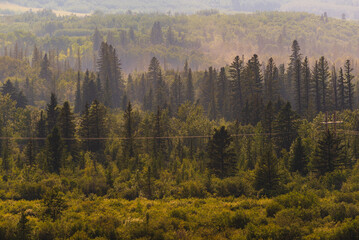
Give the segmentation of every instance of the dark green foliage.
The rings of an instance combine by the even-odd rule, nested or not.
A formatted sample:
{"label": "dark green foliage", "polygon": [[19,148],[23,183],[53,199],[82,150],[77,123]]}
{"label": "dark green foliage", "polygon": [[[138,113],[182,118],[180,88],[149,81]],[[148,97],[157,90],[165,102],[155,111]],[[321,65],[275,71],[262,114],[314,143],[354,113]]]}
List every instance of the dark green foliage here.
{"label": "dark green foliage", "polygon": [[75,125],[74,121],[75,119],[71,110],[70,106],[68,102],[64,102],[63,106],[60,111],[58,122],[58,125],[60,130],[60,134],[61,136],[64,140],[64,144],[66,147],[67,151],[72,152],[74,149],[76,144],[76,140],[74,139],[75,135]]}
{"label": "dark green foliage", "polygon": [[352,68],[350,60],[346,60],[344,67],[345,85],[345,93],[347,97],[346,98],[346,104],[348,108],[348,109],[353,110],[354,104],[353,96],[354,92],[354,86],[353,82],[354,76],[352,72],[353,72],[353,68]]}
{"label": "dark green foliage", "polygon": [[57,99],[55,94],[53,92],[51,95],[50,101],[47,105],[47,110],[46,108],[47,113],[47,117],[46,121],[47,131],[49,133],[51,133],[54,127],[56,126],[58,118],[59,112],[57,106]]}
{"label": "dark green foliage", "polygon": [[302,142],[302,138],[300,137],[298,137],[294,143],[292,147],[292,157],[290,163],[290,169],[292,172],[296,172],[297,171],[301,174],[303,175],[307,173],[307,165],[308,157],[306,153],[305,149]]}
{"label": "dark green foliage", "polygon": [[58,127],[54,127],[51,132],[48,136],[46,142],[47,161],[47,165],[48,171],[59,174],[61,166],[62,166],[62,160],[63,142]]}
{"label": "dark green foliage", "polygon": [[340,137],[336,136],[334,132],[328,129],[328,130],[324,132],[317,144],[316,148],[313,154],[312,165],[313,171],[317,172],[322,175],[328,172],[332,172],[336,169],[345,167],[349,163],[345,151],[344,146]]}
{"label": "dark green foliage", "polygon": [[277,158],[273,149],[272,144],[269,143],[264,146],[263,152],[256,167],[255,172],[255,180],[254,185],[257,190],[261,190],[265,195],[273,195],[278,188],[280,183],[279,162]]}
{"label": "dark green foliage", "polygon": [[274,131],[276,134],[275,139],[275,143],[279,150],[283,149],[283,148],[289,151],[289,149],[292,143],[295,139],[297,135],[297,125],[295,121],[298,117],[296,113],[292,111],[291,106],[289,102],[286,103],[280,110],[276,118],[274,125]]}
{"label": "dark green foliage", "polygon": [[81,81],[80,72],[78,72],[77,83],[76,87],[75,100],[75,107],[74,112],[77,113],[81,112],[82,108],[83,108],[82,104],[81,87]]}
{"label": "dark green foliage", "polygon": [[27,219],[26,214],[27,213],[23,212],[22,211],[21,216],[17,225],[17,229],[16,238],[19,240],[29,240],[30,238],[31,229],[28,223],[29,220]]}
{"label": "dark green foliage", "polygon": [[208,165],[209,169],[215,174],[221,178],[232,176],[236,173],[237,165],[236,161],[235,154],[231,146],[232,139],[230,135],[224,126],[219,129],[215,129],[215,132],[212,138],[208,144],[208,154],[210,161]]}

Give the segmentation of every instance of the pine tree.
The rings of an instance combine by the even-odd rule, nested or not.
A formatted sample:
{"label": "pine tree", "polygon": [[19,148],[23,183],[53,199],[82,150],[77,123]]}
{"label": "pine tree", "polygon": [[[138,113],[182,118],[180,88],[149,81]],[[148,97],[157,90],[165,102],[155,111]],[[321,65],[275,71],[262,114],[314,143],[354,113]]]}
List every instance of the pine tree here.
{"label": "pine tree", "polygon": [[163,138],[161,137],[164,137],[164,127],[162,123],[162,111],[158,106],[157,112],[154,119],[154,123],[153,136],[154,137],[153,142],[153,152],[154,160],[153,171],[155,176],[158,176],[158,172],[163,166],[164,157],[165,153],[165,142]]}
{"label": "pine tree", "polygon": [[[128,75],[127,84],[127,88],[126,92],[128,97],[130,100],[130,101],[134,101],[135,99],[135,89],[133,79],[131,74]],[[127,101],[126,104],[127,106]]]}
{"label": "pine tree", "polygon": [[268,139],[270,139],[272,138],[273,128],[273,124],[275,119],[273,105],[271,101],[269,101],[266,107],[264,112],[264,116],[262,120],[262,125],[265,133]]}
{"label": "pine tree", "polygon": [[345,83],[345,89],[347,97],[346,102],[346,104],[350,110],[353,110],[354,104],[354,86],[353,81],[354,77],[353,72],[352,74],[353,69],[351,66],[350,60],[346,60],[344,67]]}
{"label": "pine tree", "polygon": [[334,98],[333,100],[334,110],[339,110],[338,108],[339,104],[338,99],[338,83],[336,69],[334,65],[332,68],[331,79],[333,91],[333,98]]}
{"label": "pine tree", "polygon": [[268,101],[274,101],[279,98],[278,74],[278,70],[274,63],[273,58],[270,58],[266,67],[264,80],[265,84],[265,99]]}
{"label": "pine tree", "polygon": [[75,110],[74,108],[75,113],[80,113],[83,108],[82,102],[81,89],[81,83],[80,72],[78,72],[77,84],[76,88],[75,99]]}
{"label": "pine tree", "polygon": [[328,99],[329,95],[328,91],[329,77],[330,77],[329,68],[328,62],[325,60],[324,56],[322,56],[319,61],[318,68],[319,75],[319,79],[321,91],[321,102],[322,108],[321,110],[325,112],[326,111],[328,110]]}
{"label": "pine tree", "polygon": [[232,91],[230,95],[231,105],[231,110],[233,114],[233,118],[236,119],[240,119],[241,111],[242,106],[244,105],[242,91],[242,82],[241,75],[242,67],[242,63],[238,56],[236,56],[234,60],[230,66],[229,71],[231,82],[231,89]]}
{"label": "pine tree", "polygon": [[215,129],[215,132],[208,144],[208,150],[209,162],[208,166],[211,171],[219,177],[222,178],[232,176],[236,173],[237,165],[235,154],[233,149],[231,146],[232,139],[230,135],[224,126],[219,129]]}
{"label": "pine tree", "polygon": [[89,151],[90,149],[91,128],[91,124],[89,116],[89,106],[90,105],[86,104],[80,120],[80,126],[79,133],[80,137],[84,139],[82,142],[83,144],[83,148],[86,150],[84,151]]}
{"label": "pine tree", "polygon": [[317,143],[317,146],[313,154],[312,164],[313,170],[317,172],[322,175],[328,172],[331,172],[338,168],[346,166],[347,162],[347,158],[345,153],[344,146],[341,139],[335,135],[335,133],[328,129]]}
{"label": "pine tree", "polygon": [[57,126],[55,126],[51,131],[50,135],[47,138],[46,144],[47,162],[48,171],[59,174],[61,166],[62,166],[62,160],[63,142],[61,137],[60,132]]}
{"label": "pine tree", "polygon": [[45,79],[47,83],[47,84],[51,84],[52,77],[52,73],[50,69],[50,63],[47,54],[45,53],[44,57],[41,64],[40,78]]}
{"label": "pine tree", "polygon": [[271,143],[267,143],[264,147],[263,151],[261,155],[258,163],[255,169],[255,183],[254,185],[257,190],[262,190],[264,194],[269,196],[274,195],[279,186],[280,181],[279,166],[279,162],[273,150],[273,147]]}
{"label": "pine tree", "polygon": [[302,64],[302,70],[303,88],[303,101],[302,106],[307,112],[310,104],[311,85],[311,73],[308,59],[306,56]]}
{"label": "pine tree", "polygon": [[17,225],[16,230],[16,239],[21,240],[30,240],[31,238],[30,233],[31,235],[31,228],[28,222],[30,222],[29,221],[26,216],[25,212],[21,212],[21,216]]}
{"label": "pine tree", "polygon": [[188,74],[186,86],[186,100],[192,103],[194,102],[195,95],[193,83],[192,72],[191,67],[188,71]]}
{"label": "pine tree", "polygon": [[43,112],[41,109],[40,118],[36,125],[36,134],[37,138],[39,138],[37,147],[40,148],[41,148],[45,145],[45,141],[42,139],[46,138],[47,134],[47,129],[46,120],[44,116]]}
{"label": "pine tree", "polygon": [[344,110],[346,107],[346,99],[345,82],[343,70],[341,67],[339,71],[338,84],[338,94],[339,108],[340,110]]}
{"label": "pine tree", "polygon": [[301,137],[298,137],[294,143],[292,147],[292,155],[290,163],[290,171],[295,172],[299,171],[298,172],[303,175],[307,173],[307,157],[302,141]]}
{"label": "pine tree", "polygon": [[32,139],[30,139],[27,144],[26,146],[25,153],[26,160],[28,165],[33,166],[35,162],[35,151],[34,144]]}
{"label": "pine tree", "polygon": [[171,85],[171,109],[176,112],[181,104],[183,103],[182,83],[180,75],[178,75],[176,74],[175,78],[172,84]]}
{"label": "pine tree", "polygon": [[279,150],[285,149],[289,151],[291,145],[294,140],[296,139],[297,135],[297,125],[295,121],[298,117],[296,113],[292,111],[291,106],[289,102],[286,102],[288,103],[284,106],[282,108],[279,112],[276,118],[274,125],[274,132],[276,133],[275,142],[276,143]]}
{"label": "pine tree", "polygon": [[[106,113],[106,110],[104,106],[100,104],[96,99],[91,105],[88,116],[89,120],[89,126],[90,138],[98,139],[102,139],[107,137]],[[94,140],[90,140],[89,149],[90,151],[95,152],[101,152],[104,148],[104,142],[102,141]]]}
{"label": "pine tree", "polygon": [[135,148],[134,144],[135,144],[134,140],[135,130],[133,112],[131,102],[128,102],[128,105],[126,111],[125,109],[124,118],[124,136],[125,140],[123,142],[122,150],[123,154],[123,158],[124,162],[120,168],[121,169],[128,167],[128,162],[131,158],[135,157]]}
{"label": "pine tree", "polygon": [[217,83],[217,94],[216,98],[217,98],[218,109],[222,117],[223,117],[227,119],[229,118],[230,109],[229,111],[229,98],[228,100],[229,91],[228,80],[226,75],[225,68],[221,68]]}
{"label": "pine tree", "polygon": [[316,107],[316,111],[318,112],[322,111],[321,97],[320,88],[320,83],[319,70],[319,66],[317,61],[316,60],[313,70],[313,74],[312,74],[314,85],[315,103]]}
{"label": "pine tree", "polygon": [[58,112],[59,114],[57,107],[57,100],[56,95],[52,93],[51,96],[50,101],[51,102],[47,104],[47,110],[46,108],[47,114],[46,124],[48,133],[51,133],[54,127],[56,126],[58,118]]}
{"label": "pine tree", "polygon": [[155,22],[152,28],[151,33],[151,43],[154,44],[162,44],[163,42],[163,36],[160,22]]}
{"label": "pine tree", "polygon": [[301,58],[300,47],[297,40],[294,40],[292,44],[291,49],[292,53],[290,57],[290,62],[288,68],[288,88],[290,92],[291,92],[293,88],[294,92],[294,98],[293,98],[291,93],[290,93],[289,97],[289,101],[292,102],[295,100],[297,107],[297,109],[301,108],[300,99],[300,95],[301,87],[298,87],[301,83],[300,75],[301,71],[301,67],[299,63],[301,62]]}
{"label": "pine tree", "polygon": [[60,111],[58,122],[58,124],[60,132],[61,137],[64,139],[64,144],[68,152],[72,153],[73,149],[74,149],[75,141],[74,136],[75,138],[75,125],[74,121],[75,119],[71,110],[69,103],[67,102],[68,101],[64,102],[63,106]]}

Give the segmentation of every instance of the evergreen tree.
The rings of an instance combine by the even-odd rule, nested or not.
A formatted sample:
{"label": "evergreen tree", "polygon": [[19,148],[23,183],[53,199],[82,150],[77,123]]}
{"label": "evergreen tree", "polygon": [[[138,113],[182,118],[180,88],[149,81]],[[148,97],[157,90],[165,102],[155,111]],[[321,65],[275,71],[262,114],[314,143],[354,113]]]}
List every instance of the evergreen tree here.
{"label": "evergreen tree", "polygon": [[264,194],[269,196],[274,195],[279,186],[280,181],[279,166],[279,162],[273,150],[273,147],[271,143],[267,143],[264,148],[257,165],[255,171],[255,180],[254,185],[257,190],[262,190]]}
{"label": "evergreen tree", "polygon": [[230,135],[223,125],[220,129],[215,129],[215,132],[208,144],[208,150],[209,162],[208,166],[211,171],[219,177],[222,178],[234,175],[236,171],[237,167],[236,159],[234,151],[231,145],[232,139]]}
{"label": "evergreen tree", "polygon": [[154,44],[159,44],[163,43],[163,36],[160,22],[155,22],[152,28],[151,33],[151,43]]}
{"label": "evergreen tree", "polygon": [[[128,97],[130,100],[130,101],[134,101],[135,99],[135,89],[133,79],[131,74],[128,75],[127,84],[127,88],[126,92]],[[127,101],[126,104],[127,106]]]}
{"label": "evergreen tree", "polygon": [[265,133],[268,139],[271,139],[273,131],[273,124],[275,119],[273,105],[271,101],[269,101],[266,107],[264,112],[264,116],[262,120],[262,125]]}
{"label": "evergreen tree", "polygon": [[21,216],[17,225],[16,230],[16,239],[21,240],[30,240],[31,238],[30,233],[31,235],[31,228],[28,222],[30,222],[29,221],[26,216],[25,212],[21,212]]}
{"label": "evergreen tree", "polygon": [[303,89],[303,99],[302,108],[308,111],[308,110],[310,103],[311,85],[311,73],[308,59],[306,56],[302,64],[302,71]]}
{"label": "evergreen tree", "polygon": [[300,88],[301,82],[301,78],[300,80],[301,72],[301,68],[300,64],[301,62],[301,58],[300,47],[297,40],[294,40],[292,44],[291,49],[292,53],[290,57],[290,62],[288,68],[288,88],[291,93],[292,89],[294,90],[294,98],[289,95],[289,101],[292,102],[295,100],[297,104],[297,109],[301,108],[300,97],[301,99],[301,86]]}
{"label": "evergreen tree", "polygon": [[303,175],[306,174],[307,170],[307,157],[302,141],[301,137],[298,137],[294,143],[292,147],[292,155],[290,163],[290,171],[295,172],[299,171],[298,172]]}
{"label": "evergreen tree", "polygon": [[47,104],[47,110],[46,108],[47,114],[46,124],[48,133],[51,133],[54,127],[56,126],[58,118],[58,114],[59,114],[57,106],[57,100],[56,95],[52,93],[51,96],[50,101],[51,102]]}
{"label": "evergreen tree", "polygon": [[270,58],[266,67],[264,80],[265,82],[265,99],[268,101],[275,101],[279,96],[278,76],[278,70],[274,63],[273,58]]}
{"label": "evergreen tree", "polygon": [[194,102],[195,95],[193,83],[192,72],[191,67],[188,71],[188,74],[186,86],[186,100],[192,103]]}
{"label": "evergreen tree", "polygon": [[96,99],[91,105],[88,116],[89,120],[89,128],[90,138],[94,138],[94,140],[90,140],[89,145],[89,150],[93,152],[99,152],[103,150],[104,148],[104,141],[99,141],[99,139],[103,139],[107,137],[106,113],[106,110],[104,106],[100,104]]}
{"label": "evergreen tree", "polygon": [[353,110],[354,104],[354,86],[353,81],[354,77],[353,72],[352,74],[353,69],[351,66],[350,60],[346,60],[344,67],[345,83],[345,89],[347,97],[346,102],[346,104],[350,110]]}
{"label": "evergreen tree", "polygon": [[322,107],[321,110],[323,111],[327,111],[328,109],[328,96],[329,98],[328,87],[330,74],[329,71],[329,67],[328,63],[324,57],[325,56],[322,56],[319,61],[318,68],[319,75],[319,79],[321,91],[321,103]]}
{"label": "evergreen tree", "polygon": [[177,75],[176,73],[175,78],[171,86],[171,109],[176,112],[177,112],[178,108],[183,102],[182,83],[180,75]]}
{"label": "evergreen tree", "polygon": [[82,104],[81,87],[81,83],[80,72],[78,72],[77,83],[75,97],[75,110],[74,108],[75,113],[80,113],[83,108]]}
{"label": "evergreen tree", "polygon": [[158,172],[163,166],[164,157],[165,153],[165,142],[163,138],[164,136],[164,127],[162,123],[162,111],[158,106],[157,112],[154,119],[154,123],[153,138],[154,136],[153,145],[153,150],[154,160],[153,171],[155,176],[158,176]]}
{"label": "evergreen tree", "polygon": [[319,70],[319,66],[317,61],[316,60],[313,70],[313,75],[312,73],[314,85],[315,101],[316,111],[318,112],[322,111],[321,97],[320,88],[320,83]]}
{"label": "evergreen tree", "polygon": [[288,103],[284,106],[282,108],[279,112],[276,118],[274,125],[274,131],[276,134],[276,138],[275,142],[280,151],[283,148],[289,151],[291,145],[294,140],[296,139],[297,135],[297,125],[295,121],[298,117],[296,113],[292,111],[291,106],[289,102],[286,102]]}
{"label": "evergreen tree", "polygon": [[50,63],[47,54],[45,54],[41,64],[40,78],[45,79],[47,83],[47,84],[51,84],[52,74],[51,70],[50,69]]}
{"label": "evergreen tree", "polygon": [[135,145],[134,147],[135,141],[134,142],[135,129],[133,111],[132,107],[131,102],[128,102],[128,105],[126,111],[125,109],[124,118],[124,136],[125,140],[123,142],[123,149],[122,147],[123,157],[124,163],[121,165],[124,165],[119,167],[121,168],[119,169],[128,167],[128,162],[131,158],[135,157]]}
{"label": "evergreen tree", "polygon": [[333,98],[334,98],[333,100],[334,110],[338,110],[338,104],[339,106],[338,97],[338,83],[336,69],[334,65],[332,68],[331,79],[333,91]]}
{"label": "evergreen tree", "polygon": [[228,80],[226,75],[225,68],[221,68],[217,83],[217,94],[216,98],[217,98],[218,109],[222,117],[223,117],[227,119],[229,118],[230,109],[229,111],[229,102],[228,95],[229,91]]}
{"label": "evergreen tree", "polygon": [[233,113],[233,118],[236,119],[240,119],[241,109],[242,105],[244,105],[242,91],[242,81],[241,76],[242,66],[242,62],[237,55],[230,66],[229,71],[231,82],[231,89],[232,91],[230,95],[231,99],[231,110]]}
{"label": "evergreen tree", "polygon": [[40,118],[38,122],[37,121],[36,130],[36,135],[38,139],[39,137],[38,144],[37,148],[38,147],[42,148],[45,144],[45,141],[42,139],[45,139],[47,135],[47,129],[46,120],[44,116],[43,111],[41,111],[40,116]]}
{"label": "evergreen tree", "polygon": [[338,94],[339,108],[340,110],[344,110],[346,107],[346,99],[345,82],[343,70],[341,67],[339,71],[338,84]]}
{"label": "evergreen tree", "polygon": [[313,170],[317,172],[322,175],[328,172],[331,172],[338,168],[346,166],[347,162],[347,158],[345,153],[344,146],[341,139],[335,135],[336,134],[328,129],[317,143],[317,146],[313,154],[312,164]]}
{"label": "evergreen tree", "polygon": [[57,126],[55,126],[51,131],[50,135],[47,138],[46,144],[47,162],[48,171],[59,174],[61,166],[62,166],[62,160],[63,142],[61,137],[60,132]]}
{"label": "evergreen tree", "polygon": [[83,141],[82,139],[83,147],[86,150],[84,151],[89,151],[90,149],[91,128],[91,124],[89,116],[89,106],[90,105],[86,104],[80,120],[80,126],[79,133],[80,137],[84,139]]}
{"label": "evergreen tree", "polygon": [[34,146],[33,141],[34,140],[30,139],[27,144],[25,151],[25,153],[26,161],[28,165],[33,166],[35,162],[35,150]]}
{"label": "evergreen tree", "polygon": [[59,116],[58,123],[60,130],[60,134],[61,136],[64,140],[65,146],[68,152],[72,153],[74,149],[75,141],[74,139],[75,135],[75,125],[74,121],[75,119],[71,110],[69,103],[66,101],[61,109]]}

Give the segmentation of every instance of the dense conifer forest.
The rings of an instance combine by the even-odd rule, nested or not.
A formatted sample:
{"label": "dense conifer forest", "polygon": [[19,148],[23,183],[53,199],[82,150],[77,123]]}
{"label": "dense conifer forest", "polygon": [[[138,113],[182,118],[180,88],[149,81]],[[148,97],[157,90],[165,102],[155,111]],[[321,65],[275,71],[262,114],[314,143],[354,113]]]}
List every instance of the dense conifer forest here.
{"label": "dense conifer forest", "polygon": [[359,107],[357,61],[357,33],[358,23],[301,13],[268,13],[225,15],[210,11],[195,15],[135,14],[110,15],[96,14],[86,17],[57,17],[50,11],[3,17],[0,26],[0,78],[2,82],[0,92],[0,239],[359,239]]}

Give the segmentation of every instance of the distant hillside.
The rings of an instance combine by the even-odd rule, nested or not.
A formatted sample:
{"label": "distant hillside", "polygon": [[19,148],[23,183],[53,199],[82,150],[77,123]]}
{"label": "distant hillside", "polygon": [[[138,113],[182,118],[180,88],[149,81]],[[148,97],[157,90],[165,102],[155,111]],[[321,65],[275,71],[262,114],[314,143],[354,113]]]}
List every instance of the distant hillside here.
{"label": "distant hillside", "polygon": [[[341,18],[343,14],[348,18],[355,19],[359,19],[359,0],[269,0],[154,0],[150,1],[142,0],[108,0],[104,1],[98,0],[7,0],[10,3],[30,8],[43,8],[78,13],[91,13],[95,11],[101,11],[107,13],[125,12],[129,10],[139,12],[159,12],[166,13],[170,11],[173,13],[177,12],[184,13],[192,13],[203,10],[210,9],[217,9],[226,12],[245,12],[268,11],[296,11],[312,13],[322,15],[325,11],[331,17]],[[0,13],[9,14],[16,12],[12,9],[4,8],[0,2]]]}

